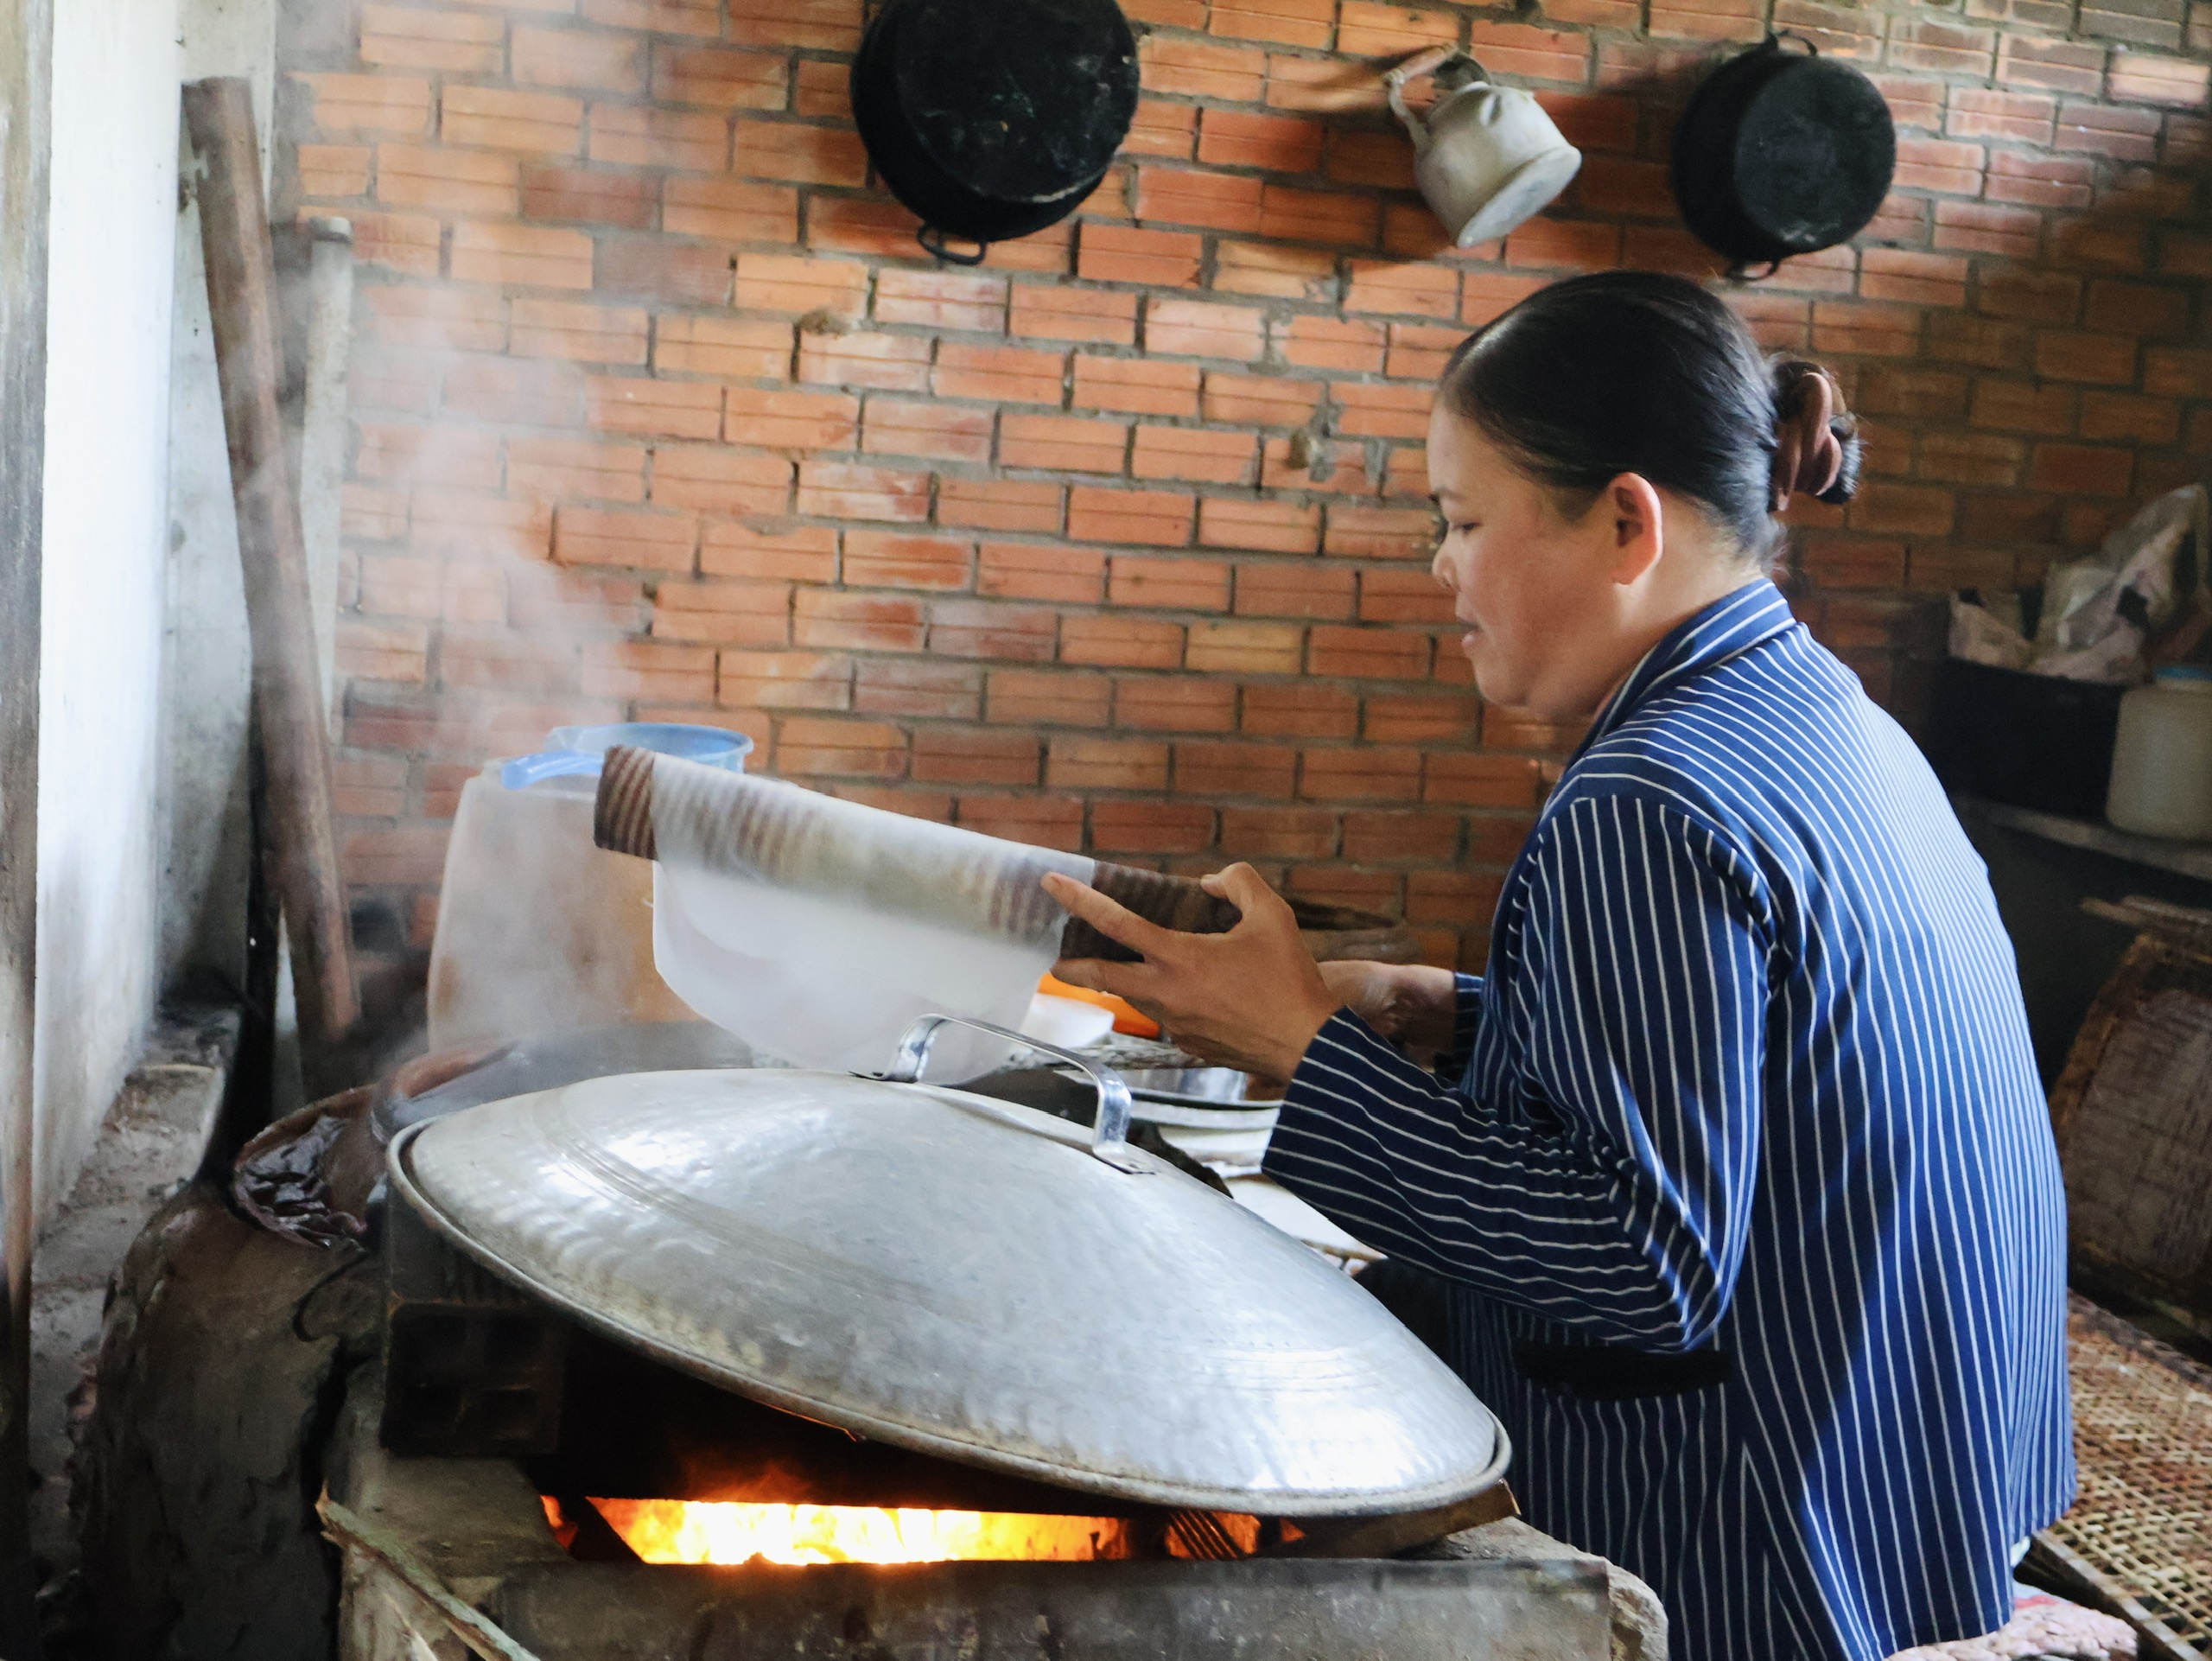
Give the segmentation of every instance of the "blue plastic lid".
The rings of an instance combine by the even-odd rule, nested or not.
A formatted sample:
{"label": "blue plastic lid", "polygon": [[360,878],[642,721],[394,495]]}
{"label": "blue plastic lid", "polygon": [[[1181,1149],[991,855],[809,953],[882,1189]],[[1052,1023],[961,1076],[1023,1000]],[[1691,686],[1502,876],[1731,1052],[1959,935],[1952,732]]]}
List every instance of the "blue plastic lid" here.
{"label": "blue plastic lid", "polygon": [[746,735],[718,728],[680,723],[627,722],[560,728],[549,734],[546,750],[503,763],[501,782],[507,789],[524,789],[549,779],[567,776],[599,776],[606,750],[620,746],[641,748],[740,773],[753,743]]}
{"label": "blue plastic lid", "polygon": [[2157,682],[2168,684],[2181,684],[2212,682],[2212,667],[2195,665],[2177,665],[2160,667],[2154,675]]}

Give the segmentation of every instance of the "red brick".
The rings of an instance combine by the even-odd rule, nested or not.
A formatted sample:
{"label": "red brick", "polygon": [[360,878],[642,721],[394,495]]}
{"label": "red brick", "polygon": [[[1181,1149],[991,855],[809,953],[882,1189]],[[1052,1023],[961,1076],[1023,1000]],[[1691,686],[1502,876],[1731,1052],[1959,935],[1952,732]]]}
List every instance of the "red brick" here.
{"label": "red brick", "polygon": [[2126,496],[2132,487],[2133,457],[2128,450],[2060,443],[2041,443],[2036,447],[2027,480],[2031,488],[2079,494]]}
{"label": "red brick", "polygon": [[1387,334],[1382,326],[1372,323],[1344,321],[1302,315],[1294,317],[1281,348],[1286,360],[1299,366],[1353,372],[1379,372],[1383,366]]}
{"label": "red brick", "polygon": [[[577,220],[634,230],[647,230],[654,225],[658,202],[658,184],[650,178],[572,167],[524,165],[521,176],[522,213],[525,218],[542,220]],[[796,222],[795,201],[791,218]]]}
{"label": "red brick", "polygon": [[939,483],[937,516],[939,525],[1002,531],[1058,532],[1063,521],[1063,486],[1042,481],[976,480],[945,478]]}
{"label": "red brick", "polygon": [[712,647],[657,642],[588,642],[583,648],[581,689],[589,696],[620,698],[654,697],[684,703],[710,703],[715,701],[715,654]]}
{"label": "red brick", "polygon": [[1209,31],[1217,35],[1313,48],[1327,47],[1333,30],[1335,6],[1332,0],[1214,0],[1209,10]]}
{"label": "red brick", "polygon": [[1414,153],[1403,136],[1395,132],[1338,131],[1331,135],[1325,175],[1333,182],[1409,191],[1414,188]]}
{"label": "red brick", "polygon": [[1192,106],[1171,104],[1158,99],[1143,99],[1139,101],[1129,134],[1122,148],[1127,153],[1164,156],[1187,160],[1192,153],[1198,111]]}
{"label": "red brick", "polygon": [[1212,286],[1217,291],[1299,300],[1327,300],[1333,297],[1335,288],[1335,258],[1330,251],[1224,239],[1217,240]]}
{"label": "red brick", "polygon": [[556,514],[552,557],[561,563],[626,567],[682,574],[692,570],[698,525],[693,515],[563,506]]}
{"label": "red brick", "polygon": [[1370,678],[1426,679],[1430,664],[1430,641],[1427,635],[1407,629],[1319,626],[1312,630],[1306,668],[1309,674]]}
{"label": "red brick", "polygon": [[1561,268],[1588,270],[1607,269],[1620,263],[1622,234],[1618,226],[1598,222],[1555,220],[1540,218],[1528,221],[1506,238],[1506,258],[1510,265]]}
{"label": "red brick", "polygon": [[855,449],[858,435],[859,400],[849,395],[733,387],[727,392],[726,436],[728,442],[795,452]]}
{"label": "red brick", "polygon": [[958,822],[963,827],[1025,843],[1073,850],[1081,845],[1084,808],[1081,801],[1050,798],[982,797],[963,794],[957,805]]}
{"label": "red brick", "polygon": [[465,150],[388,143],[377,146],[377,200],[394,207],[423,208],[447,213],[512,216],[519,212],[519,177],[517,162],[506,157]]}
{"label": "red brick", "polygon": [[926,338],[870,332],[841,334],[800,331],[798,360],[799,379],[810,383],[919,392],[928,389],[931,343]]}
{"label": "red brick", "polygon": [[1236,576],[1235,611],[1239,615],[1320,620],[1347,620],[1351,617],[1354,601],[1354,574],[1348,570],[1309,563],[1270,562],[1239,564]]}
{"label": "red brick", "polygon": [[1267,64],[1263,52],[1225,47],[1162,35],[1149,35],[1140,43],[1140,64],[1143,85],[1147,92],[1246,102],[1258,101],[1264,88]]}
{"label": "red brick", "polygon": [[1955,497],[1948,490],[1883,482],[1866,484],[1847,511],[1847,521],[1853,530],[1878,533],[1888,532],[1929,536],[1943,536],[1952,531],[1956,512]]}
{"label": "red brick", "polygon": [[1299,794],[1308,799],[1332,801],[1380,800],[1400,801],[1410,799],[1419,789],[1423,759],[1416,749],[1368,746],[1363,748],[1306,750],[1302,756]]}
{"label": "red brick", "polygon": [[1498,808],[1532,808],[1540,802],[1543,787],[1540,765],[1534,758],[1491,754],[1435,754],[1427,758],[1423,790],[1424,801]]}
{"label": "red brick", "polygon": [[858,186],[865,182],[868,170],[867,156],[857,132],[847,128],[812,124],[741,118],[734,122],[732,170],[741,176],[821,185]]}
{"label": "red brick", "polygon": [[2025,35],[2008,33],[2000,38],[1996,77],[2005,86],[2035,86],[2057,92],[2094,97],[2101,91],[2106,49],[2101,46],[2039,39]]}
{"label": "red brick", "polygon": [[769,531],[709,521],[702,531],[699,566],[703,576],[823,584],[837,581],[837,533],[832,527],[800,526]]}
{"label": "red brick", "polygon": [[741,44],[760,47],[790,47],[835,52],[850,52],[858,46],[862,22],[861,0],[728,0],[728,36]]}
{"label": "red brick", "polygon": [[442,94],[440,132],[446,143],[556,156],[574,156],[581,148],[583,106],[580,99],[552,94],[448,84]]}
{"label": "red brick", "polygon": [[1200,226],[1220,231],[1253,232],[1261,230],[1262,181],[1256,178],[1192,169],[1147,165],[1137,169],[1136,217],[1149,223]]}
{"label": "red brick", "polygon": [[1195,500],[1187,493],[1154,491],[1122,491],[1080,484],[1071,490],[1067,528],[1070,535],[1084,541],[1165,547],[1181,547],[1190,541],[1195,511]]}
{"label": "red brick", "polygon": [[1356,735],[1358,722],[1358,699],[1348,690],[1319,683],[1249,684],[1243,690],[1243,731],[1254,735],[1314,739],[1349,739]]}
{"label": "red brick", "polygon": [[1111,561],[1107,598],[1113,605],[1175,610],[1225,611],[1229,601],[1229,571],[1224,563],[1211,559],[1164,558],[1116,555]]}
{"label": "red brick", "polygon": [[990,411],[927,400],[906,400],[875,397],[868,401],[861,448],[868,453],[976,462],[989,460],[994,419]]}
{"label": "red brick", "polygon": [[1258,227],[1260,234],[1272,239],[1358,249],[1376,246],[1379,227],[1378,206],[1371,197],[1331,191],[1317,191],[1268,182],[1262,187]]}
{"label": "red brick", "polygon": [[1175,792],[1288,800],[1295,779],[1296,754],[1281,745],[1185,741],[1174,746]]}
{"label": "red brick", "polygon": [[792,640],[804,647],[829,650],[858,649],[918,652],[925,638],[925,614],[921,601],[801,587],[794,592]]}
{"label": "red brick", "polygon": [[1213,810],[1193,805],[1153,804],[1123,801],[1101,801],[1091,808],[1092,846],[1103,852],[1151,854],[1195,854],[1209,847],[1213,840]]}
{"label": "red brick", "polygon": [[1131,475],[1142,479],[1172,479],[1228,485],[1252,484],[1256,465],[1256,442],[1252,435],[1139,423],[1130,460]]}
{"label": "red brick", "polygon": [[2133,338],[2074,332],[2044,331],[2037,336],[2034,362],[2037,372],[2051,379],[2115,385],[2133,385],[2136,378],[2138,347]]}
{"label": "red brick", "polygon": [[731,290],[730,258],[717,249],[677,245],[661,240],[607,239],[601,240],[596,250],[594,287],[608,295],[640,298],[664,304],[719,307],[728,302]]}
{"label": "red brick", "polygon": [[662,373],[704,375],[743,379],[785,379],[788,375],[794,333],[790,323],[766,320],[663,314],[655,320],[653,366]]}
{"label": "red brick", "polygon": [[930,499],[929,475],[865,465],[810,461],[801,462],[798,479],[798,512],[812,516],[906,522],[919,521],[928,517]]}
{"label": "red brick", "polygon": [[1005,467],[1118,474],[1123,470],[1129,428],[1125,423],[1067,416],[1025,414],[1008,411],[1001,417],[998,460]]}
{"label": "red brick", "polygon": [[740,309],[801,316],[818,311],[856,320],[865,309],[868,277],[868,267],[853,261],[742,252],[735,257],[734,302]]}
{"label": "red brick", "polygon": [[1136,296],[1109,290],[1080,289],[1059,283],[1019,283],[1013,288],[1009,332],[1017,336],[1061,340],[1134,345],[1135,338]]}
{"label": "red brick", "polygon": [[1052,790],[1122,790],[1160,792],[1168,786],[1169,747],[1160,742],[1061,735],[1049,740],[1046,764],[1046,786]]}
{"label": "red brick", "polygon": [[643,501],[645,453],[641,447],[569,439],[516,437],[508,443],[508,487],[516,494],[552,500],[564,496],[632,503]]}
{"label": "red brick", "polygon": [[2190,313],[2190,293],[2185,290],[2100,279],[2090,283],[2085,321],[2090,328],[2126,334],[2173,337],[2187,333]]}
{"label": "red brick", "polygon": [[884,269],[877,274],[874,315],[878,321],[969,332],[1003,334],[1007,326],[1007,282],[1003,277],[984,272],[929,271]]}
{"label": "red brick", "polygon": [[1332,556],[1370,558],[1418,559],[1425,563],[1433,556],[1436,536],[1435,517],[1432,510],[1336,506],[1329,507],[1324,550]]}
{"label": "red brick", "polygon": [[1058,625],[1057,614],[1048,608],[998,604],[991,601],[939,600],[931,606],[928,641],[931,652],[941,656],[1039,663],[1052,659]]}
{"label": "red brick", "polygon": [[723,708],[774,710],[847,710],[852,706],[853,660],[849,657],[817,652],[734,650],[721,651],[717,665],[716,702]]}
{"label": "red brick", "polygon": [[1580,84],[1589,73],[1590,48],[1588,37],[1577,34],[1542,29],[1524,24],[1474,20],[1469,25],[1469,49],[1486,66],[1511,74]]}
{"label": "red brick", "polygon": [[428,134],[433,119],[429,82],[422,79],[378,74],[299,73],[289,78],[309,92],[316,128],[324,134],[375,133],[410,137]]}
{"label": "red brick", "polygon": [[2152,446],[2173,443],[2179,436],[2181,409],[2171,400],[2120,393],[2093,391],[2083,394],[2080,425],[2081,436],[2086,439],[2127,442]]}
{"label": "red brick", "polygon": [[941,344],[932,388],[940,396],[1057,405],[1060,404],[1066,353],[948,342]]}
{"label": "red brick", "polygon": [[1871,247],[1861,251],[1859,293],[1867,299],[1948,307],[1964,305],[1967,261],[1956,256]]}
{"label": "red brick", "polygon": [[1429,386],[1342,382],[1332,384],[1332,395],[1341,410],[1336,423],[1338,432],[1355,436],[1421,437],[1426,436],[1433,391]]}
{"label": "red brick", "polygon": [[1082,225],[1076,271],[1084,279],[1140,283],[1156,287],[1196,287],[1198,282],[1202,241],[1196,234],[1150,230],[1089,221]]}
{"label": "red brick", "polygon": [[2074,430],[2076,393],[2069,387],[2019,381],[1983,379],[1976,385],[1971,419],[1976,427],[2061,436]]}
{"label": "red brick", "polygon": [[1950,89],[1944,132],[1952,137],[2001,139],[2047,148],[2053,143],[2057,100],[2050,97],[1955,86]]}
{"label": "red brick", "polygon": [[1041,744],[1035,736],[1025,734],[968,733],[923,729],[913,738],[912,777],[919,782],[1033,786],[1040,783]]}
{"label": "red brick", "polygon": [[2008,487],[2017,483],[2024,458],[2024,446],[2020,441],[1986,433],[1932,430],[1922,438],[1919,473],[1924,478],[1942,482],[1986,487]]}
{"label": "red brick", "polygon": [[1149,415],[1192,417],[1198,415],[1201,371],[1198,366],[1077,353],[1074,359],[1072,407]]}
{"label": "red brick", "polygon": [[359,57],[364,63],[383,67],[431,70],[454,75],[498,73],[502,66],[505,26],[499,17],[377,3],[372,0],[359,10]]}
{"label": "red brick", "polygon": [[1208,546],[1287,554],[1310,554],[1319,551],[1320,511],[1318,507],[1274,501],[1226,497],[1203,499],[1199,508],[1198,542]]}
{"label": "red brick", "polygon": [[2061,156],[2024,156],[2000,150],[1990,157],[1986,190],[1991,200],[2043,207],[2084,207],[2091,202],[2094,165]]}
{"label": "red brick", "polygon": [[1230,169],[1267,169],[1271,173],[1318,173],[1320,169],[1320,123],[1287,115],[1260,115],[1253,111],[1230,111],[1211,107],[1199,118],[1199,162]]}
{"label": "red brick", "polygon": [[1385,107],[1382,79],[1370,72],[1347,73],[1345,65],[1337,58],[1312,58],[1274,53],[1267,59],[1266,100],[1270,106],[1314,114],[1381,113]]}
{"label": "red brick", "polygon": [[1182,666],[1185,631],[1181,624],[1157,620],[1113,615],[1071,616],[1064,620],[1060,628],[1059,657],[1065,663],[1105,667],[1174,669]]}
{"label": "red brick", "polygon": [[804,776],[835,776],[892,779],[905,776],[907,762],[906,734],[899,728],[882,723],[801,716],[783,720],[778,731],[774,765],[778,773]]}
{"label": "red brick", "polygon": [[1058,603],[1100,604],[1105,598],[1106,557],[1092,550],[1069,548],[1062,544],[986,542],[981,545],[976,582],[977,593],[988,596]]}
{"label": "red brick", "polygon": [[588,423],[597,430],[701,439],[719,438],[721,429],[722,389],[716,385],[626,377],[592,377],[587,383]]}
{"label": "red brick", "polygon": [[663,185],[662,227],[672,234],[702,238],[722,243],[793,244],[798,235],[797,191],[790,188],[721,177],[702,178],[670,176]]}
{"label": "red brick", "polygon": [[1103,727],[1109,722],[1109,682],[1105,676],[1057,671],[1002,669],[988,672],[985,717],[992,722],[1057,726]]}
{"label": "red brick", "polygon": [[510,39],[510,73],[517,86],[547,86],[634,94],[645,91],[646,74],[645,42],[641,37],[564,28],[516,25]]}
{"label": "red brick", "polygon": [[1326,858],[1335,854],[1338,837],[1338,815],[1328,810],[1308,808],[1226,808],[1221,811],[1220,844],[1224,854],[1244,859]]}
{"label": "red brick", "polygon": [[1234,730],[1236,721],[1237,689],[1233,682],[1193,675],[1124,677],[1116,678],[1113,712],[1114,724],[1122,729],[1151,732],[1224,733]]}
{"label": "red brick", "polygon": [[654,48],[652,72],[652,93],[657,102],[699,105],[718,110],[780,110],[786,105],[789,79],[787,60],[779,55],[659,42]]}

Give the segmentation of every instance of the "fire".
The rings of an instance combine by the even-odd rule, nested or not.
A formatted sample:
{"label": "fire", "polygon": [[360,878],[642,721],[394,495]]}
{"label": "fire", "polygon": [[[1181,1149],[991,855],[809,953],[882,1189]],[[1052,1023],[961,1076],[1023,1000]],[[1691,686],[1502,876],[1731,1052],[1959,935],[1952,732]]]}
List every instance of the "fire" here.
{"label": "fire", "polygon": [[638,1556],[648,1563],[739,1564],[756,1559],[795,1565],[845,1562],[912,1563],[956,1560],[1093,1561],[1130,1557],[1135,1550],[1130,1525],[1125,1519],[1004,1512],[869,1508],[811,1505],[593,1499],[590,1503]]}

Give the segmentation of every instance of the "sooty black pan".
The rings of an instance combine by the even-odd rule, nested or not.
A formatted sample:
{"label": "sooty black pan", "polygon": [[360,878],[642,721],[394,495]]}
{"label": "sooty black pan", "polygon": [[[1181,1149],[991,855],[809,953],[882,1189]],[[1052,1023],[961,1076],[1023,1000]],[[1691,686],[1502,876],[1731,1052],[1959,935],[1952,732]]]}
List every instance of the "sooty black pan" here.
{"label": "sooty black pan", "polygon": [[891,0],[866,31],[851,69],[852,104],[863,141],[885,185],[925,222],[918,238],[931,254],[962,264],[980,264],[984,250],[957,253],[944,246],[947,236],[982,245],[1033,233],[1070,214],[1097,186],[1129,129],[1138,94],[1135,38],[1114,0]]}
{"label": "sooty black pan", "polygon": [[1790,255],[1809,253],[1848,240],[1872,220],[1889,190],[1896,162],[1895,130],[1885,100],[1866,75],[1811,48],[1793,52],[1771,35],[1764,43],[1722,64],[1699,86],[1676,130],[1672,181],[1685,220],[1700,239],[1731,260],[1737,276],[1760,264],[1772,267]]}

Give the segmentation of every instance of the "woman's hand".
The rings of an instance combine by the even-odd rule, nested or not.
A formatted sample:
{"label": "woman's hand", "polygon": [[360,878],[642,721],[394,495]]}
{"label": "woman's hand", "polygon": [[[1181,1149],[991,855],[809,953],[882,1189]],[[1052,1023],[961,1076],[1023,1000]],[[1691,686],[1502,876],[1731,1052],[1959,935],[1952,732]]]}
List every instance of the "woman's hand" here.
{"label": "woman's hand", "polygon": [[1149,923],[1091,888],[1055,873],[1042,878],[1048,893],[1071,913],[1145,958],[1136,964],[1095,959],[1062,959],[1052,973],[1071,983],[1121,996],[1158,1021],[1181,1047],[1203,1060],[1287,1081],[1319,1028],[1344,1002],[1326,982],[1300,937],[1290,907],[1249,864],[1238,863],[1202,880],[1208,891],[1233,902],[1243,914],[1240,922],[1226,934],[1206,935],[1173,932]]}
{"label": "woman's hand", "polygon": [[1418,964],[1396,964],[1370,961],[1345,961],[1321,964],[1319,971],[1334,996],[1384,1037],[1402,1044],[1424,1060],[1449,1051],[1455,1039],[1458,1002],[1456,977],[1448,970]]}

